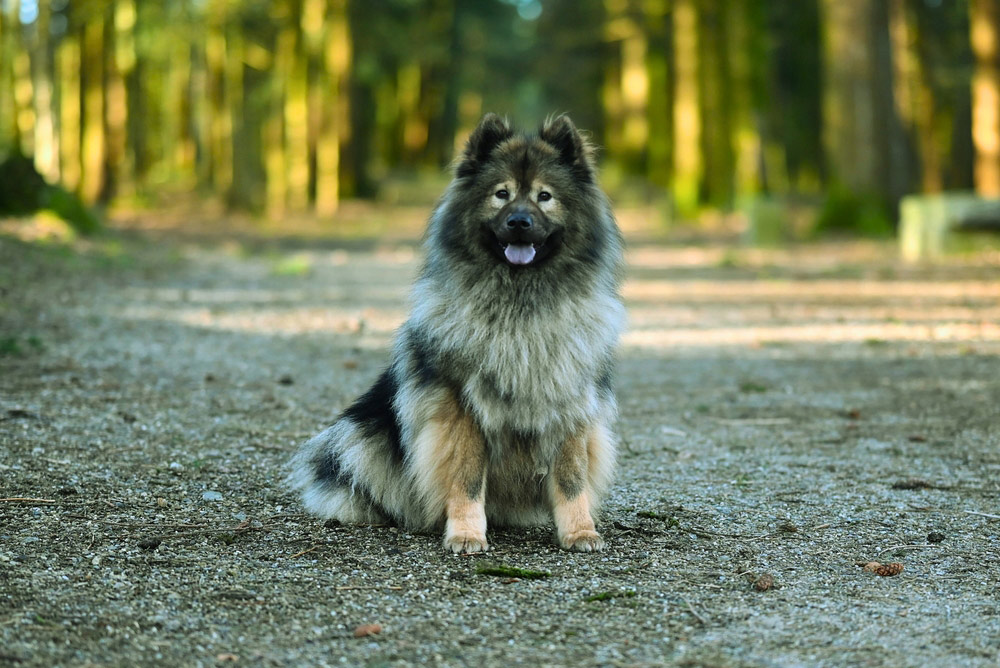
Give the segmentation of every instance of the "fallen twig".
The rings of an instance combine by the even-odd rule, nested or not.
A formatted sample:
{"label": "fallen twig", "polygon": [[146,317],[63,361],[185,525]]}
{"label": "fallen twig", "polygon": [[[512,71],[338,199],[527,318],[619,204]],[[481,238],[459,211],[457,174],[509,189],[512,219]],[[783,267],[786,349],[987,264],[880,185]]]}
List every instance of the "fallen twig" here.
{"label": "fallen twig", "polygon": [[1000,515],[986,513],[974,511],[962,511],[963,513],[973,515],[980,516],[992,519],[1000,519]]}
{"label": "fallen twig", "polygon": [[111,525],[129,528],[175,528],[188,529],[201,528],[211,526],[207,523],[163,523],[141,522],[133,523],[116,521],[76,514],[65,514],[64,517],[71,518],[89,520]]}
{"label": "fallen twig", "polygon": [[690,602],[685,598],[681,597],[682,601],[685,603],[692,614],[703,626],[707,626],[707,622],[703,616],[698,613]]}
{"label": "fallen twig", "polygon": [[713,420],[726,424],[732,424],[737,425],[741,424],[754,425],[779,425],[791,423],[793,421],[789,418],[732,418],[712,417]]}
{"label": "fallen twig", "polygon": [[293,559],[304,555],[314,551],[318,549],[322,545],[315,545],[309,548],[288,557],[289,559]]}
{"label": "fallen twig", "polygon": [[940,548],[940,545],[932,544],[920,545],[922,544],[902,544],[883,548],[876,553],[880,555],[888,552],[898,550],[927,549],[925,548]]}
{"label": "fallen twig", "polygon": [[359,590],[376,590],[385,589],[395,591],[400,591],[404,588],[398,586],[376,585],[374,586],[339,586],[334,589],[338,591]]}
{"label": "fallen twig", "polygon": [[735,534],[715,532],[695,527],[680,527],[680,531],[685,531],[701,537],[708,538],[722,537],[726,538],[743,539],[759,539],[768,537],[774,534],[769,533],[752,535],[746,534]]}
{"label": "fallen twig", "polygon": [[6,498],[0,498],[0,502],[23,503],[56,503],[58,500],[41,498],[19,497],[10,497]]}

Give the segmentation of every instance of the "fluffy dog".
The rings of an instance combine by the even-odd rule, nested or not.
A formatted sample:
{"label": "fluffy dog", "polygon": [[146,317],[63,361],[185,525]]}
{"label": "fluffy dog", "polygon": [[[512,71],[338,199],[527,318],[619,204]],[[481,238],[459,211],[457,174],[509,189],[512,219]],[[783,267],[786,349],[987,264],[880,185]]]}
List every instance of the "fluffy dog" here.
{"label": "fluffy dog", "polygon": [[612,384],[615,353],[625,318],[619,291],[622,269],[622,240],[608,201],[597,182],[591,147],[566,115],[550,119],[534,135],[515,131],[503,118],[490,113],[480,121],[456,165],[454,178],[430,218],[425,246],[426,259],[413,290],[411,315],[397,333],[389,367],[331,426],[307,442],[295,458],[290,479],[310,512],[346,523],[396,523],[416,531],[443,528],[445,547],[457,553],[487,551],[486,523],[520,527],[554,522],[558,543],[567,550],[592,551],[605,547],[592,517],[612,475],[616,446],[612,428],[617,409]]}

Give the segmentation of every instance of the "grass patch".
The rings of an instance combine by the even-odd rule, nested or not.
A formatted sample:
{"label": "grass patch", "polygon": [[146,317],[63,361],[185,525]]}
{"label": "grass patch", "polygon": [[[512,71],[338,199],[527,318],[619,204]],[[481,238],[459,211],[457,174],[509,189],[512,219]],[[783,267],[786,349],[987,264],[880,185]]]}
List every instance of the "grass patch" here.
{"label": "grass patch", "polygon": [[26,355],[30,351],[37,353],[42,352],[45,347],[43,342],[38,336],[32,335],[28,335],[23,341],[19,338],[15,336],[10,336],[0,337],[0,357],[18,357]]}
{"label": "grass patch", "polygon": [[743,393],[763,393],[769,390],[768,386],[754,381],[744,381],[739,384],[739,390]]}
{"label": "grass patch", "polygon": [[272,274],[276,276],[304,276],[309,274],[312,269],[312,262],[308,256],[304,255],[294,255],[289,257],[283,258],[276,262],[272,269]]}
{"label": "grass patch", "polygon": [[0,357],[11,356],[20,356],[23,352],[23,351],[18,341],[15,337],[4,337],[0,339]]}
{"label": "grass patch", "polygon": [[628,591],[607,591],[598,593],[585,597],[584,601],[589,602],[604,601],[616,598],[632,598],[636,596],[636,591],[626,590]]}
{"label": "grass patch", "polygon": [[549,577],[551,574],[546,571],[539,571],[504,565],[479,564],[476,568],[476,574],[503,577],[512,577],[524,579],[540,579]]}

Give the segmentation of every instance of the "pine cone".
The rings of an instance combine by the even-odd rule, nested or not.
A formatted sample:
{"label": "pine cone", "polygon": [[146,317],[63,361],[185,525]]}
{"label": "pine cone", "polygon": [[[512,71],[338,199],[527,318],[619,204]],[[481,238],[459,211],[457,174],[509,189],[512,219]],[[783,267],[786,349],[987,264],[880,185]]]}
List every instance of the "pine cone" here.
{"label": "pine cone", "polygon": [[899,562],[892,562],[887,564],[882,565],[874,571],[876,575],[888,577],[895,576],[902,572],[904,566]]}
{"label": "pine cone", "polygon": [[903,565],[899,562],[893,562],[885,564],[882,564],[876,561],[871,561],[863,564],[863,570],[869,572],[875,573],[877,575],[885,577],[889,577],[897,575],[903,571]]}
{"label": "pine cone", "polygon": [[753,585],[756,591],[762,592],[771,589],[775,584],[773,576],[767,573],[761,575],[754,581]]}

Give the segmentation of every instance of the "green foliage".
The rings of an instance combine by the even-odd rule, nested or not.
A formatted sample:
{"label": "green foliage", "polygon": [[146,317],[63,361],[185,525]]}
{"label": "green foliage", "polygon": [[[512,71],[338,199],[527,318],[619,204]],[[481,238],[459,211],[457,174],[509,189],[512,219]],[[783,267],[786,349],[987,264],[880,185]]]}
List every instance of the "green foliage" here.
{"label": "green foliage", "polygon": [[[0,338],[0,357],[20,357],[26,355],[28,352],[22,344],[22,342],[17,336],[5,336]],[[40,338],[34,335],[28,335],[24,341],[31,350],[35,352],[40,352],[45,348],[44,344]]]}
{"label": "green foliage", "polygon": [[50,185],[45,188],[42,194],[40,208],[48,210],[66,222],[78,233],[87,236],[99,232],[102,226],[99,218],[90,208],[86,207],[78,197],[58,185]]}
{"label": "green foliage", "polygon": [[0,357],[11,356],[20,356],[23,352],[18,340],[14,337],[4,337],[0,339]]}
{"label": "green foliage", "polygon": [[769,390],[768,386],[755,381],[744,381],[739,384],[739,389],[741,393],[763,393]]}
{"label": "green foliage", "polygon": [[881,199],[871,194],[858,194],[840,186],[835,186],[828,193],[817,216],[813,230],[814,236],[858,236],[878,238],[885,238],[893,235],[893,226],[887,214],[885,206]]}
{"label": "green foliage", "polygon": [[60,186],[48,184],[36,169],[31,159],[14,152],[0,160],[0,215],[21,216],[29,216],[41,210],[48,210],[69,224],[72,229],[83,235],[90,235],[99,231],[102,225],[98,217],[82,203],[78,197]]}

